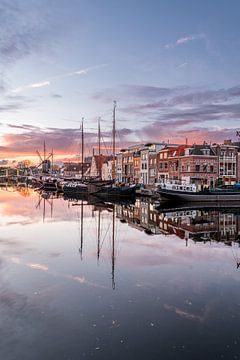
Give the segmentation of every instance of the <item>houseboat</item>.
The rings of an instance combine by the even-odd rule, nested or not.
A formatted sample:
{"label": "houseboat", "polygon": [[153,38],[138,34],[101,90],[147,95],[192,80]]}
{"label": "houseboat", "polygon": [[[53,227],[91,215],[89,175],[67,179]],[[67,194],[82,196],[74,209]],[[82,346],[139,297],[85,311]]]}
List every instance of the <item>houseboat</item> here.
{"label": "houseboat", "polygon": [[196,184],[189,184],[189,185],[170,183],[164,183],[159,185],[157,189],[157,193],[161,196],[161,200],[172,200],[184,202],[188,201],[195,202],[227,202],[240,201],[240,190],[238,187],[224,188],[214,188],[212,189],[206,188],[198,190]]}

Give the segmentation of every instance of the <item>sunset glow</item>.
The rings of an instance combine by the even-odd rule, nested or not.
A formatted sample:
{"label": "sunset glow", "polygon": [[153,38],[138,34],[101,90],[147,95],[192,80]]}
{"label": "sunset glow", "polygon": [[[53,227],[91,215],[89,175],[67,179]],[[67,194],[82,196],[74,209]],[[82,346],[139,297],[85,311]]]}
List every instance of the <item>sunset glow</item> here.
{"label": "sunset glow", "polygon": [[[30,159],[37,162],[36,150],[41,150],[45,140],[50,151],[54,151],[55,159],[59,160],[72,158],[79,153],[79,132],[80,122],[83,116],[87,148],[86,155],[92,153],[92,148],[97,142],[97,120],[100,115],[104,141],[110,148],[112,120],[112,102],[117,99],[117,114],[118,148],[131,144],[152,141],[166,141],[184,143],[188,138],[188,143],[221,142],[227,138],[235,139],[240,113],[239,99],[240,95],[239,54],[238,46],[240,29],[238,25],[239,2],[222,3],[217,17],[215,3],[205,1],[193,4],[188,1],[167,3],[154,0],[150,6],[146,1],[136,5],[124,1],[120,3],[77,1],[69,3],[63,0],[59,6],[53,1],[30,2],[14,0],[11,4],[7,0],[0,3],[0,16],[2,32],[0,44],[1,60],[0,103],[1,143],[0,159]],[[119,30],[124,22],[124,32]]]}

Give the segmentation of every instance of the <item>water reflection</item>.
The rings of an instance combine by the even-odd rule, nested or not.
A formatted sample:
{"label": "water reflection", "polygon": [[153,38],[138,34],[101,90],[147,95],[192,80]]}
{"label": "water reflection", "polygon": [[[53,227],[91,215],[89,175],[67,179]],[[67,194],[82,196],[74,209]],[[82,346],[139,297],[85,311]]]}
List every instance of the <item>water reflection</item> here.
{"label": "water reflection", "polygon": [[240,209],[237,207],[230,207],[228,206],[219,208],[213,207],[209,205],[202,208],[197,205],[179,207],[172,208],[162,207],[148,199],[137,199],[134,205],[116,205],[117,210],[117,214],[121,222],[126,222],[131,226],[140,230],[144,230],[146,234],[152,235],[163,234],[169,235],[174,234],[182,239],[188,240],[190,239],[196,242],[216,241],[223,242],[227,245],[240,241]]}
{"label": "water reflection", "polygon": [[104,203],[92,198],[69,199],[45,194],[41,198],[35,191],[29,191],[27,197],[16,191],[0,191],[0,218],[1,233],[0,240],[0,358],[6,360],[21,358],[25,360],[36,359],[71,359],[92,358],[167,359],[239,359],[239,320],[239,301],[240,281],[238,268],[240,252],[239,248],[240,214],[238,208],[197,208],[188,205],[181,208],[167,208],[147,199],[137,199],[135,203]]}

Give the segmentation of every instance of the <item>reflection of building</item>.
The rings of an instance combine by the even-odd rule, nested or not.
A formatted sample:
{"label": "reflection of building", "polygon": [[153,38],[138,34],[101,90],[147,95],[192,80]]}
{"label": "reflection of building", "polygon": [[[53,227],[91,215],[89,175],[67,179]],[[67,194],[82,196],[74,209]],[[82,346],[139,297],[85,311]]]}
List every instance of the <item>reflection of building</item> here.
{"label": "reflection of building", "polygon": [[219,213],[219,220],[218,237],[214,240],[223,241],[226,243],[230,243],[233,242],[238,238],[239,234],[239,217],[232,213]]}
{"label": "reflection of building", "polygon": [[240,242],[240,213],[235,213],[234,211],[222,212],[218,210],[191,209],[187,210],[183,209],[168,211],[165,208],[164,212],[158,211],[151,199],[145,198],[137,198],[135,204],[127,205],[116,205],[117,216],[122,222],[126,222],[130,226],[144,231],[149,234],[156,234],[175,235],[181,239],[187,240],[190,239],[196,242],[217,241],[230,245],[234,242]]}
{"label": "reflection of building", "polygon": [[218,213],[216,212],[208,213],[210,212],[204,212],[200,210],[181,210],[172,212],[162,214],[160,223],[159,225],[161,229],[163,229],[164,233],[175,234],[179,237],[183,239],[192,239],[198,241],[204,241],[210,239],[212,234],[218,231]]}
{"label": "reflection of building", "polygon": [[155,234],[160,233],[158,224],[159,222],[159,215],[150,199],[146,198],[137,198],[135,204],[127,205],[116,205],[117,212],[117,216],[120,220],[129,224],[129,226],[134,227],[142,231],[143,230],[149,234]]}
{"label": "reflection of building", "polygon": [[165,234],[174,234],[183,239],[191,239],[195,241],[220,241],[231,245],[232,242],[239,242],[240,238],[240,214],[232,213],[228,212],[226,213],[214,210],[181,210],[162,214],[161,213],[159,227]]}

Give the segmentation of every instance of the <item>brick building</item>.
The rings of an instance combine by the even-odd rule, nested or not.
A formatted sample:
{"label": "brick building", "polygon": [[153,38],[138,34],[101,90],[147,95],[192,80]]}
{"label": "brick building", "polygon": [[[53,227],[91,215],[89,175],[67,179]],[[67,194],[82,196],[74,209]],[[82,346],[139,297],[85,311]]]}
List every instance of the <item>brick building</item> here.
{"label": "brick building", "polygon": [[238,150],[238,146],[233,144],[230,140],[226,140],[225,139],[224,144],[214,144],[212,145],[212,149],[217,157],[218,157],[219,162],[218,167],[218,183],[221,185],[234,185],[237,181],[237,176]]}
{"label": "brick building", "polygon": [[174,180],[178,180],[182,182],[190,183],[194,183],[200,188],[204,186],[215,187],[217,181],[218,175],[218,158],[214,152],[209,145],[205,144],[201,145],[197,145],[189,146],[185,145],[181,146],[177,149],[172,149],[172,150],[168,158],[169,164],[168,163],[169,171],[169,178]]}

